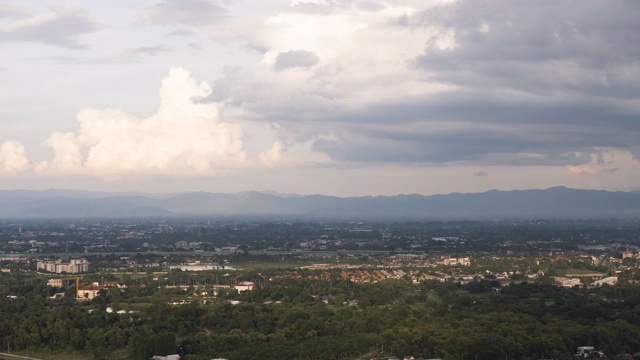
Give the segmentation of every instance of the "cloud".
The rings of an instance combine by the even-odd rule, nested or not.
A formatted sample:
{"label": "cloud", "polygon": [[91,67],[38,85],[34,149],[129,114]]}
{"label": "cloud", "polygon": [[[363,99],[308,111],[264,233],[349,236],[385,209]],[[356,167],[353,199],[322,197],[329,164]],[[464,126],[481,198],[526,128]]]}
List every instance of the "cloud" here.
{"label": "cloud", "polygon": [[188,44],[188,46],[190,49],[199,51],[203,50],[203,48],[201,44],[197,42],[192,42]]}
{"label": "cloud", "polygon": [[632,156],[634,160],[639,161],[640,161],[640,146],[636,145],[632,146],[631,146],[627,149]]}
{"label": "cloud", "polygon": [[[78,40],[79,36],[94,32],[101,27],[94,21],[91,18],[85,10],[79,8],[67,7],[50,7],[44,12],[37,12],[32,9],[27,10],[23,8],[19,11],[14,11],[10,13],[11,22],[5,23],[0,23],[0,41],[17,41],[32,42],[68,48],[81,48],[85,46]],[[4,13],[9,13],[6,9]],[[1,16],[2,9],[0,9]]]}
{"label": "cloud", "polygon": [[640,26],[633,19],[640,15],[640,10],[630,3],[621,2],[614,6],[598,3],[576,8],[571,1],[558,1],[541,4],[530,2],[517,3],[480,1],[476,2],[462,1],[420,12],[411,17],[407,26],[413,27],[436,26],[453,32],[457,47],[443,51],[428,42],[423,54],[416,58],[416,64],[424,69],[434,78],[473,88],[492,89],[510,89],[541,94],[547,91],[609,97],[636,91],[640,88],[622,74],[632,72],[637,74],[637,60],[640,50],[629,45],[640,40]]}
{"label": "cloud", "polygon": [[278,54],[274,67],[275,70],[284,70],[292,68],[300,67],[304,68],[311,67],[319,63],[320,60],[317,55],[312,52],[303,50],[294,50]]}
{"label": "cloud", "polygon": [[322,15],[328,15],[337,13],[342,10],[355,8],[362,11],[375,11],[383,9],[385,7],[375,2],[365,2],[348,0],[346,1],[342,1],[294,1],[292,5],[288,10],[289,12]]}
{"label": "cloud", "polygon": [[[626,149],[636,144],[640,134],[638,99],[640,95],[640,62],[640,49],[636,45],[640,40],[640,8],[627,2],[614,4],[588,3],[578,9],[572,1],[514,3],[509,1],[406,1],[378,4],[372,9],[362,9],[357,2],[299,2],[258,24],[230,23],[207,28],[213,39],[241,39],[262,56],[255,66],[224,76],[226,105],[238,108],[252,120],[278,124],[284,129],[296,129],[293,138],[278,138],[283,144],[291,140],[302,142],[314,139],[313,148],[340,162],[372,163],[389,162],[419,163],[428,166],[446,163],[487,165],[586,166],[601,149]],[[326,134],[335,137],[328,142]]]}
{"label": "cloud", "polygon": [[18,18],[28,16],[30,12],[28,8],[20,6],[16,6],[4,3],[0,3],[0,19],[7,18]]}
{"label": "cloud", "polygon": [[179,25],[196,26],[219,22],[226,17],[227,11],[214,1],[200,0],[183,0],[179,1],[163,0],[154,5],[148,7],[138,16],[141,22],[154,25]]}
{"label": "cloud", "polygon": [[127,49],[123,52],[125,57],[132,57],[140,55],[155,56],[161,53],[171,52],[172,49],[161,44],[154,46],[139,47]]}
{"label": "cloud", "polygon": [[476,171],[474,174],[474,176],[481,177],[489,175],[484,171],[480,170],[481,171]]}
{"label": "cloud", "polygon": [[192,37],[197,35],[197,31],[187,28],[181,28],[170,32],[168,35],[170,36],[179,37]]}
{"label": "cloud", "polygon": [[270,168],[275,167],[278,165],[282,158],[282,153],[284,149],[283,145],[279,142],[275,142],[269,151],[263,152],[258,155],[259,160],[261,161],[263,165]]}
{"label": "cloud", "polygon": [[82,109],[77,116],[80,127],[78,133],[54,133],[44,143],[55,151],[52,160],[38,164],[35,171],[41,175],[68,175],[85,174],[91,176],[116,179],[160,175],[183,177],[220,175],[229,169],[237,169],[246,165],[246,157],[242,141],[243,131],[239,125],[223,122],[219,118],[219,104],[197,101],[208,97],[212,90],[207,83],[197,83],[188,71],[181,68],[172,68],[162,82],[160,90],[160,105],[156,114],[147,118],[139,119],[118,109]]}
{"label": "cloud", "polygon": [[16,141],[6,141],[0,145],[0,177],[12,177],[24,172],[29,168],[29,161],[25,154],[25,149],[23,145]]}
{"label": "cloud", "polygon": [[44,162],[36,165],[36,171],[40,173],[52,174],[79,175],[83,173],[83,160],[80,142],[73,133],[65,133],[55,132],[43,143],[47,146],[51,147],[54,152],[54,159],[49,163]]}
{"label": "cloud", "polygon": [[566,166],[565,169],[569,172],[576,175],[595,175],[599,173],[599,171],[590,168],[586,166]]}

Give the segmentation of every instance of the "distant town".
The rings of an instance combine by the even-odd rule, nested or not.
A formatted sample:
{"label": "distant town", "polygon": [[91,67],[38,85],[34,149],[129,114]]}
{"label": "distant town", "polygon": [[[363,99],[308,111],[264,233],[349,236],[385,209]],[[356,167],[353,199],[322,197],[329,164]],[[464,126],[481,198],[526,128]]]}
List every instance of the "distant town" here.
{"label": "distant town", "polygon": [[[388,308],[399,312],[385,324],[407,327],[402,312],[425,311],[424,305],[446,310],[445,303],[467,312],[484,305],[489,312],[514,304],[543,313],[562,314],[566,306],[574,306],[581,315],[591,306],[618,311],[640,302],[640,222],[632,220],[523,220],[407,222],[375,221],[303,221],[292,219],[193,219],[10,221],[0,222],[0,288],[6,308],[41,295],[42,307],[54,309],[62,303],[90,314],[112,314],[138,320],[124,325],[127,329],[161,321],[161,313],[154,313],[157,306],[170,306],[162,311],[192,311],[213,316],[233,306],[241,312],[267,311],[280,303],[294,306],[279,316],[297,316],[288,311],[320,311],[312,304],[321,304],[333,313],[344,313],[344,322],[359,317],[357,308],[375,312]],[[202,359],[193,337],[216,331],[233,331],[224,340],[234,344],[233,333],[250,343],[253,336],[264,336],[263,341],[288,333],[277,326],[277,315],[270,327],[260,328],[258,323],[224,323],[219,329],[200,316],[192,319],[195,327],[170,333],[176,348],[146,347],[129,337],[101,345],[106,353],[93,351],[90,344],[99,340],[87,334],[83,342],[70,342],[62,348],[39,335],[39,342],[58,351],[93,355],[93,359],[118,358],[118,353],[126,350],[132,360],[181,354],[183,359]],[[431,347],[409,346],[402,332],[374,334],[373,328],[356,339],[361,344],[345,352],[345,359],[392,359],[400,353],[406,357],[454,359],[453,354],[484,354],[481,346],[447,351],[445,343]],[[639,354],[640,344],[612,342],[578,332],[564,343],[542,348],[537,356],[550,355],[562,360],[584,351],[594,354]],[[4,337],[5,348],[26,356],[25,350],[37,348],[25,334]],[[344,346],[324,329],[305,326],[300,338],[309,341],[322,334],[337,347],[329,347],[325,356]],[[221,345],[207,350],[210,356],[246,358],[246,351]],[[502,356],[524,354],[518,347],[500,349]],[[366,340],[367,336],[378,336],[377,342]],[[479,358],[490,358],[496,355],[487,353]],[[448,319],[448,310],[439,315]],[[158,337],[165,331],[153,330]],[[291,358],[305,358],[299,353]],[[638,291],[637,299],[629,294]]]}
{"label": "distant town", "polygon": [[[354,281],[373,281],[405,277],[417,282],[427,279],[443,281],[450,280],[465,282],[489,276],[502,281],[548,277],[561,286],[577,286],[614,284],[620,279],[629,282],[638,281],[638,260],[640,256],[640,238],[635,234],[640,224],[635,221],[552,221],[440,222],[403,223],[391,222],[309,222],[257,220],[249,221],[179,220],[102,221],[43,221],[5,222],[0,225],[0,263],[2,272],[37,272],[43,274],[154,273],[180,269],[185,271],[220,270],[240,272],[244,269],[229,266],[229,261],[245,261],[259,259],[276,262],[282,259],[299,263],[299,270],[323,270],[340,269],[340,275]],[[296,272],[288,271],[276,276],[298,276]]]}

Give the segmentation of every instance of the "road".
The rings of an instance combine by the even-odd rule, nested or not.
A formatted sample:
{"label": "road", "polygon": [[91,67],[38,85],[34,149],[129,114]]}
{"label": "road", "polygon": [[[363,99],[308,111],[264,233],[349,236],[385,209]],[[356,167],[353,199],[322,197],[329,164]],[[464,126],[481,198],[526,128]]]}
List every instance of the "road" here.
{"label": "road", "polygon": [[29,357],[23,356],[0,352],[0,358],[3,359],[13,359],[32,360],[42,360],[44,359]]}

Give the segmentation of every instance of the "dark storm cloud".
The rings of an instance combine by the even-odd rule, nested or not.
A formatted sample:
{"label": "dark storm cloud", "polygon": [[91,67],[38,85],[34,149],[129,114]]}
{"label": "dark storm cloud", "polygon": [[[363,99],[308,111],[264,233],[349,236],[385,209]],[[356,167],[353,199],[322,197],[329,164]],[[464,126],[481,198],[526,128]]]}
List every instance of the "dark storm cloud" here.
{"label": "dark storm cloud", "polygon": [[215,1],[199,0],[182,0],[178,1],[168,0],[162,0],[156,4],[147,8],[140,14],[139,18],[142,22],[155,25],[178,25],[178,24],[190,26],[204,25],[218,22],[224,19],[227,15],[226,9],[219,5]]}
{"label": "dark storm cloud", "polygon": [[[328,154],[335,160],[361,162],[410,162],[437,163],[454,162],[503,165],[584,165],[598,157],[603,148],[630,150],[640,140],[640,20],[640,6],[631,1],[597,2],[553,1],[471,1],[463,0],[375,23],[390,30],[407,29],[403,36],[429,33],[412,30],[433,29],[434,37],[425,37],[422,53],[406,62],[408,73],[398,73],[398,79],[378,77],[374,69],[368,83],[347,84],[343,93],[331,91],[346,83],[339,76],[349,73],[349,67],[333,74],[331,79],[322,78],[323,72],[331,66],[314,53],[280,53],[273,70],[281,70],[296,66],[316,66],[318,77],[309,79],[322,86],[273,101],[248,86],[234,92],[234,101],[251,109],[257,120],[272,121],[304,128],[300,134],[306,138],[315,131],[336,135],[315,141],[315,149]],[[383,89],[389,87],[388,95],[352,106],[348,100],[363,88]],[[407,97],[398,84],[409,83],[409,79],[428,88],[431,83],[444,89]],[[293,10],[324,15],[339,11],[346,1],[325,5],[297,7]],[[363,48],[362,53],[375,50]],[[633,150],[637,159],[640,151]]]}
{"label": "dark storm cloud", "polygon": [[632,139],[626,135],[640,135],[640,124],[638,124],[638,113],[618,105],[614,102],[600,99],[562,98],[548,97],[519,99],[515,96],[511,97],[501,97],[489,92],[486,94],[462,92],[450,92],[431,96],[407,98],[377,104],[348,113],[336,114],[338,120],[353,123],[387,123],[398,124],[411,122],[427,124],[440,121],[465,122],[486,125],[541,127],[551,126],[564,128],[567,134],[574,133],[582,138],[590,145],[596,139],[590,135],[601,137],[602,134],[591,134],[585,130],[605,126],[612,131],[623,130],[619,138],[614,139],[609,136],[601,139],[602,145],[613,146],[629,146]]}
{"label": "dark storm cloud", "polygon": [[[640,97],[640,32],[640,6],[630,1],[606,2],[544,1],[540,2],[463,1],[431,9],[412,17],[403,17],[395,26],[436,26],[443,30],[453,29],[457,46],[440,50],[434,43],[427,43],[423,55],[416,58],[413,65],[424,71],[427,80],[462,86],[461,90],[421,99],[409,99],[374,105],[358,114],[347,114],[349,122],[397,123],[407,137],[404,141],[391,131],[381,132],[358,145],[340,144],[343,159],[371,161],[376,156],[366,148],[376,152],[385,147],[384,154],[378,154],[382,160],[430,161],[434,162],[500,159],[528,164],[543,163],[551,165],[589,163],[589,156],[566,157],[567,153],[596,152],[598,147],[630,148],[640,140],[639,109],[631,103]],[[446,132],[429,132],[429,124],[440,121],[464,123]],[[498,133],[468,124],[492,125],[505,129]],[[319,144],[322,148],[336,155],[329,144]],[[535,153],[538,157],[521,157],[518,153]]]}
{"label": "dark storm cloud", "polygon": [[[5,15],[9,14],[10,21],[0,23],[0,41],[15,41],[32,42],[68,48],[80,48],[84,47],[78,39],[80,35],[91,33],[99,29],[99,25],[91,19],[87,12],[78,8],[54,7],[47,9],[46,13],[38,13],[33,10],[9,11],[5,9]],[[0,12],[3,11],[0,7]]]}
{"label": "dark storm cloud", "polygon": [[279,53],[277,57],[276,61],[274,65],[274,69],[279,71],[282,70],[299,67],[310,67],[318,64],[319,60],[318,56],[314,53],[309,51],[301,50],[294,50],[286,52]]}
{"label": "dark storm cloud", "polygon": [[635,79],[640,73],[637,68],[640,51],[640,47],[634,45],[640,42],[640,8],[636,3],[623,1],[578,3],[572,1],[515,2],[485,1],[462,1],[457,3],[428,10],[408,20],[411,26],[435,26],[455,30],[457,46],[452,49],[440,50],[428,43],[423,55],[416,58],[416,65],[432,72],[435,79],[472,87],[517,89],[529,92],[562,91],[580,94],[593,94],[605,97],[637,97],[640,93],[640,85]]}
{"label": "dark storm cloud", "polygon": [[509,146],[504,144],[488,149],[485,141],[490,140],[491,136],[478,136],[474,142],[464,142],[464,137],[458,141],[454,138],[434,138],[432,142],[420,141],[397,140],[387,138],[377,139],[351,134],[348,139],[332,140],[317,140],[314,149],[329,154],[334,160],[351,162],[386,163],[436,163],[455,162],[461,164],[530,166],[551,165],[561,166],[590,163],[591,158],[588,154],[555,152],[550,149],[542,154],[533,154],[505,151]]}
{"label": "dark storm cloud", "polygon": [[348,126],[338,133],[338,140],[320,140],[316,142],[316,149],[326,153],[336,159],[344,161],[379,162],[424,162],[428,163],[463,162],[491,165],[560,165],[585,164],[590,162],[591,157],[588,153],[598,151],[587,145],[576,144],[576,140],[557,141],[564,136],[568,139],[571,134],[562,134],[562,130],[552,127],[547,129],[534,127],[485,128],[466,123],[460,124],[449,122],[438,124],[430,124],[374,125],[354,124]]}
{"label": "dark storm cloud", "polygon": [[[271,118],[290,123],[304,123],[315,131],[333,131],[339,136],[340,141],[318,141],[316,149],[344,161],[440,162],[461,161],[482,161],[493,164],[505,161],[504,165],[558,165],[585,164],[591,160],[590,154],[597,154],[599,147],[627,148],[636,145],[640,136],[640,129],[637,122],[638,115],[605,102],[587,102],[575,99],[549,101],[545,99],[536,102],[503,98],[488,94],[456,93],[446,93],[427,97],[405,98],[351,110],[343,108],[327,99],[314,107],[311,97],[295,99],[299,105],[290,104],[287,111],[261,104],[256,111]],[[566,155],[577,152],[584,153],[578,156]],[[537,154],[537,156],[525,156],[521,154]]]}

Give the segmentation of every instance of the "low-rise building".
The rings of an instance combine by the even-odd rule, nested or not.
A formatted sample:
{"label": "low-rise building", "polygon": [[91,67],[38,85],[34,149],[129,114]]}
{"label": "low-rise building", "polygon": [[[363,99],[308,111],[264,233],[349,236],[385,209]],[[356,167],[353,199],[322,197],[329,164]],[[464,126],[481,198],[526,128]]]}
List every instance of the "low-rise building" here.
{"label": "low-rise building", "polygon": [[171,355],[161,356],[157,355],[152,357],[151,359],[154,360],[180,360],[180,356],[177,354],[173,354]]}
{"label": "low-rise building", "polygon": [[99,292],[102,288],[96,284],[92,284],[79,288],[78,291],[77,298],[82,299],[87,299],[91,300],[99,295]]}
{"label": "low-rise building", "polygon": [[611,277],[606,277],[599,280],[595,281],[591,284],[592,287],[596,287],[604,285],[616,285],[618,280],[618,278],[614,276],[609,276]]}
{"label": "low-rise building", "polygon": [[61,288],[63,287],[62,279],[58,278],[52,278],[47,281],[47,285],[52,287]]}
{"label": "low-rise building", "polygon": [[554,279],[555,283],[564,287],[568,287],[579,286],[581,283],[579,278],[558,277],[551,277]]}
{"label": "low-rise building", "polygon": [[255,285],[253,282],[245,281],[244,281],[235,285],[234,288],[235,289],[240,292],[242,291],[251,290],[252,290]]}

